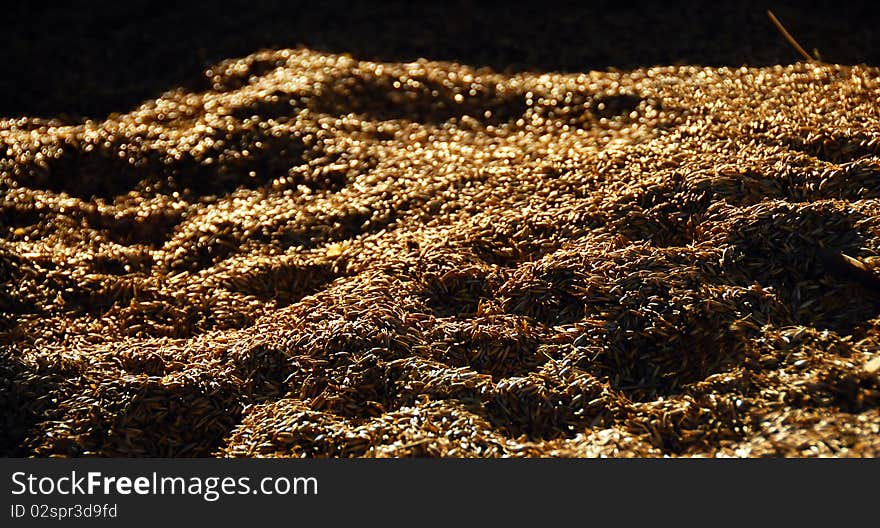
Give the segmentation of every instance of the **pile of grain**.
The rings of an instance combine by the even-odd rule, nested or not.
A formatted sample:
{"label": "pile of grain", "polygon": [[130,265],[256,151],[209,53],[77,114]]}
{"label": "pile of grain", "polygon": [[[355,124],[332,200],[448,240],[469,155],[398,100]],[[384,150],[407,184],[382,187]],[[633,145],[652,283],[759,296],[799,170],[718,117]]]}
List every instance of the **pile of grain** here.
{"label": "pile of grain", "polygon": [[880,77],[877,68],[801,64],[759,69],[665,67],[618,73],[504,75],[450,63],[376,64],[300,49],[266,52],[219,64],[206,73],[203,92],[171,91],[125,115],[76,124],[35,119],[0,120],[0,417],[0,447],[6,454],[153,456],[749,456],[880,455],[880,295],[873,269],[880,264]]}

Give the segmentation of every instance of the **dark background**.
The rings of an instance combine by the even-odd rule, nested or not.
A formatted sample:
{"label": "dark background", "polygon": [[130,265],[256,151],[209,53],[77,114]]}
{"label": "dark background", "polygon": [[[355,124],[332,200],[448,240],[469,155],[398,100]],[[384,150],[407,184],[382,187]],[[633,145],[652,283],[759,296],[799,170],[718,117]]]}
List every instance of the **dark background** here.
{"label": "dark background", "polygon": [[191,84],[206,67],[222,59],[247,55],[262,48],[306,47],[333,52],[347,52],[358,58],[401,62],[423,57],[511,71],[583,71],[613,67],[624,69],[661,64],[744,65],[787,64],[801,59],[768,20],[765,12],[770,7],[807,50],[818,48],[826,62],[879,64],[878,2],[741,1],[724,3],[595,1],[591,2],[534,1],[525,3],[459,1],[437,3],[407,2],[277,1],[239,0],[181,5],[145,0],[133,0],[115,3],[21,2],[0,12],[0,116],[87,117],[100,118],[111,112],[124,112],[172,87]]}

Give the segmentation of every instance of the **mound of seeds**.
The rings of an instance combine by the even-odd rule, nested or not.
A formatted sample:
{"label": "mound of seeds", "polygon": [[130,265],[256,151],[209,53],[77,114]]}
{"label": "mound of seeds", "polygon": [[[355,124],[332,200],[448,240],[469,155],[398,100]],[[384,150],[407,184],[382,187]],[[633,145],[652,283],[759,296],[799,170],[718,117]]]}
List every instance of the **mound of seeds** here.
{"label": "mound of seeds", "polygon": [[880,69],[805,64],[758,69],[664,67],[625,72],[505,75],[451,63],[373,63],[301,49],[264,52],[219,64],[205,73],[202,92],[171,91],[125,115],[80,123],[33,119],[0,120],[0,451],[17,455],[341,457],[470,456],[879,456],[880,446],[880,161]]}

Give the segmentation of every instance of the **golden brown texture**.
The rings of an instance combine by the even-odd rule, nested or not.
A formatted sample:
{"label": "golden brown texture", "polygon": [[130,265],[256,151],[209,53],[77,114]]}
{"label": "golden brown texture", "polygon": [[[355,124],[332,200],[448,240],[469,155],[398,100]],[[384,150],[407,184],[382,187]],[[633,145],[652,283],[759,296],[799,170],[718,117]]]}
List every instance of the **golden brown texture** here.
{"label": "golden brown texture", "polygon": [[283,50],[225,62],[206,72],[207,92],[171,91],[128,114],[75,125],[35,119],[0,120],[3,224],[0,228],[3,449],[27,455],[244,456],[816,456],[876,456],[880,447],[878,357],[880,298],[874,286],[880,234],[880,73],[876,68],[803,64],[756,69],[665,67],[627,72],[506,75],[450,63],[380,64],[304,50]]}

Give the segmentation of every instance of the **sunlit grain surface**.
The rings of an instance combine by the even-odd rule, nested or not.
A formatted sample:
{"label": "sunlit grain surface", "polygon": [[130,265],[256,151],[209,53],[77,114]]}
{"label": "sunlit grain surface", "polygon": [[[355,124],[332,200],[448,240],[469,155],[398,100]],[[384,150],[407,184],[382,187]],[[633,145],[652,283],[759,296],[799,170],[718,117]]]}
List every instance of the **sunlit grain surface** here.
{"label": "sunlit grain surface", "polygon": [[2,440],[7,452],[28,455],[245,456],[432,456],[877,455],[880,444],[878,357],[880,298],[871,274],[880,260],[880,110],[877,68],[810,65],[748,69],[665,67],[621,73],[500,74],[451,63],[377,63],[303,50],[263,52],[207,70],[204,92],[171,91],[127,114],[77,125],[27,118],[0,121],[3,220],[0,226],[0,305],[3,351]]}

